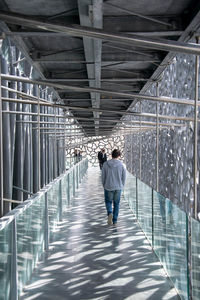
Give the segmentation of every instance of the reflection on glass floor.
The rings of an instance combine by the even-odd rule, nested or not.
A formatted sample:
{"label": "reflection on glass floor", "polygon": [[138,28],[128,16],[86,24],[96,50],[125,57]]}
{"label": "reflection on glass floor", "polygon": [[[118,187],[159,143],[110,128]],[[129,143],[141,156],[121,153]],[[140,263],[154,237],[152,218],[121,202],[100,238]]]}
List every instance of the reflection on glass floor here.
{"label": "reflection on glass floor", "polygon": [[88,300],[97,299],[101,300],[106,299],[130,299],[139,300],[148,299],[155,300],[157,299],[174,300],[179,298],[152,251],[148,243],[133,217],[132,213],[129,209],[127,204],[122,198],[118,226],[116,227],[107,227],[106,213],[104,205],[103,190],[100,180],[100,171],[96,168],[90,168],[80,188],[64,214],[62,223],[60,222],[49,252],[33,274],[30,284],[26,286],[24,293],[20,299],[49,299],[71,299]]}

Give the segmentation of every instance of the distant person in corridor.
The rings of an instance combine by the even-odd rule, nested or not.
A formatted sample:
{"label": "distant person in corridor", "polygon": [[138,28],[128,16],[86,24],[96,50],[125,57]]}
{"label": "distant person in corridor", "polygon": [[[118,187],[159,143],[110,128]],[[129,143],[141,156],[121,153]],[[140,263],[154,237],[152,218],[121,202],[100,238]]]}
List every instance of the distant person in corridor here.
{"label": "distant person in corridor", "polygon": [[121,193],[125,183],[126,177],[126,169],[124,165],[119,159],[121,155],[121,153],[118,149],[114,149],[112,152],[112,159],[108,161],[103,164],[102,173],[102,183],[104,188],[105,202],[108,218],[108,225],[116,225],[118,217],[120,200]]}
{"label": "distant person in corridor", "polygon": [[107,160],[107,156],[104,148],[102,149],[100,149],[102,150],[98,152],[98,157],[100,169],[101,170],[103,166],[104,162],[108,161]]}

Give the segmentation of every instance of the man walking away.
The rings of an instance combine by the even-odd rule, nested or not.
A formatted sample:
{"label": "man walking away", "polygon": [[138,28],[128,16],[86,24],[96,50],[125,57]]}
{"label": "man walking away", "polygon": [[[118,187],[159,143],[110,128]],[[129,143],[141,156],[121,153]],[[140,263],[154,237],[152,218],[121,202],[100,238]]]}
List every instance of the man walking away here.
{"label": "man walking away", "polygon": [[104,163],[105,162],[107,161],[107,156],[105,152],[105,149],[100,149],[102,150],[98,152],[98,157],[100,169],[101,171]]}
{"label": "man walking away", "polygon": [[114,149],[112,152],[112,159],[108,161],[103,164],[102,173],[102,183],[104,188],[105,202],[108,218],[108,225],[116,225],[119,211],[120,198],[122,190],[124,186],[126,178],[126,169],[124,165],[119,159],[121,155],[121,153],[118,149]]}

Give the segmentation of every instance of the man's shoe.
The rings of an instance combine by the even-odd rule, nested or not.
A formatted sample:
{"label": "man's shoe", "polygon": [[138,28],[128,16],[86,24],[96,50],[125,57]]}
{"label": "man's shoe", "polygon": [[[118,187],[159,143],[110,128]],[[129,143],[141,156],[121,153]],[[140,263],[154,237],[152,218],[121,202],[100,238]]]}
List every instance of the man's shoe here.
{"label": "man's shoe", "polygon": [[117,222],[116,222],[112,224],[114,225],[112,226],[117,226]]}
{"label": "man's shoe", "polygon": [[108,217],[108,223],[107,221],[108,225],[112,225],[113,224],[112,219],[113,219],[113,215],[111,214],[109,214]]}

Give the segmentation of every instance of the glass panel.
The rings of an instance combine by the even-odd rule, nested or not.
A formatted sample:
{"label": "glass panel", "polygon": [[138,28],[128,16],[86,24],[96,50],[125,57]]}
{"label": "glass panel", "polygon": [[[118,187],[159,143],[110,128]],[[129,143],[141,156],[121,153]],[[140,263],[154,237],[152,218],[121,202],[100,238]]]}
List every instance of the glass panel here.
{"label": "glass panel", "polygon": [[195,300],[199,300],[200,298],[200,224],[197,220],[191,219],[191,243],[192,250],[191,248],[192,256],[192,299]]}
{"label": "glass panel", "polygon": [[186,213],[182,211],[168,199],[165,198],[158,193],[154,191],[154,249],[159,258],[163,265],[180,294],[183,299],[188,299],[188,284],[187,261],[187,218]]}
{"label": "glass panel", "polygon": [[152,188],[148,186],[138,179],[138,219],[143,230],[150,242],[152,243]]}
{"label": "glass panel", "polygon": [[55,182],[51,189],[47,192],[48,202],[48,208],[49,220],[49,224],[50,240],[54,239],[53,238],[53,233],[55,232],[57,225],[59,221],[59,181]]}
{"label": "glass panel", "polygon": [[73,169],[70,173],[70,200],[73,196]]}
{"label": "glass panel", "polygon": [[0,299],[6,300],[10,299],[11,289],[11,276],[12,270],[11,271],[12,254],[11,256],[12,250],[12,245],[13,233],[12,229],[13,227],[13,223],[11,222],[4,228],[0,230]]}
{"label": "glass panel", "polygon": [[128,201],[130,208],[135,215],[136,215],[136,179],[133,175],[128,172],[127,173],[127,177],[124,192],[124,197],[126,201]]}
{"label": "glass panel", "polygon": [[67,197],[67,185],[68,187],[67,182],[67,175],[64,175],[61,180],[62,196],[62,210],[64,211],[67,207],[68,200]]}
{"label": "glass panel", "polygon": [[30,206],[24,211],[16,217],[17,227],[17,256],[18,278],[18,292],[21,293],[23,287],[29,279],[33,270],[41,255],[44,250],[44,239],[45,217],[45,199],[44,195],[39,198],[34,199],[34,201],[31,206]]}

